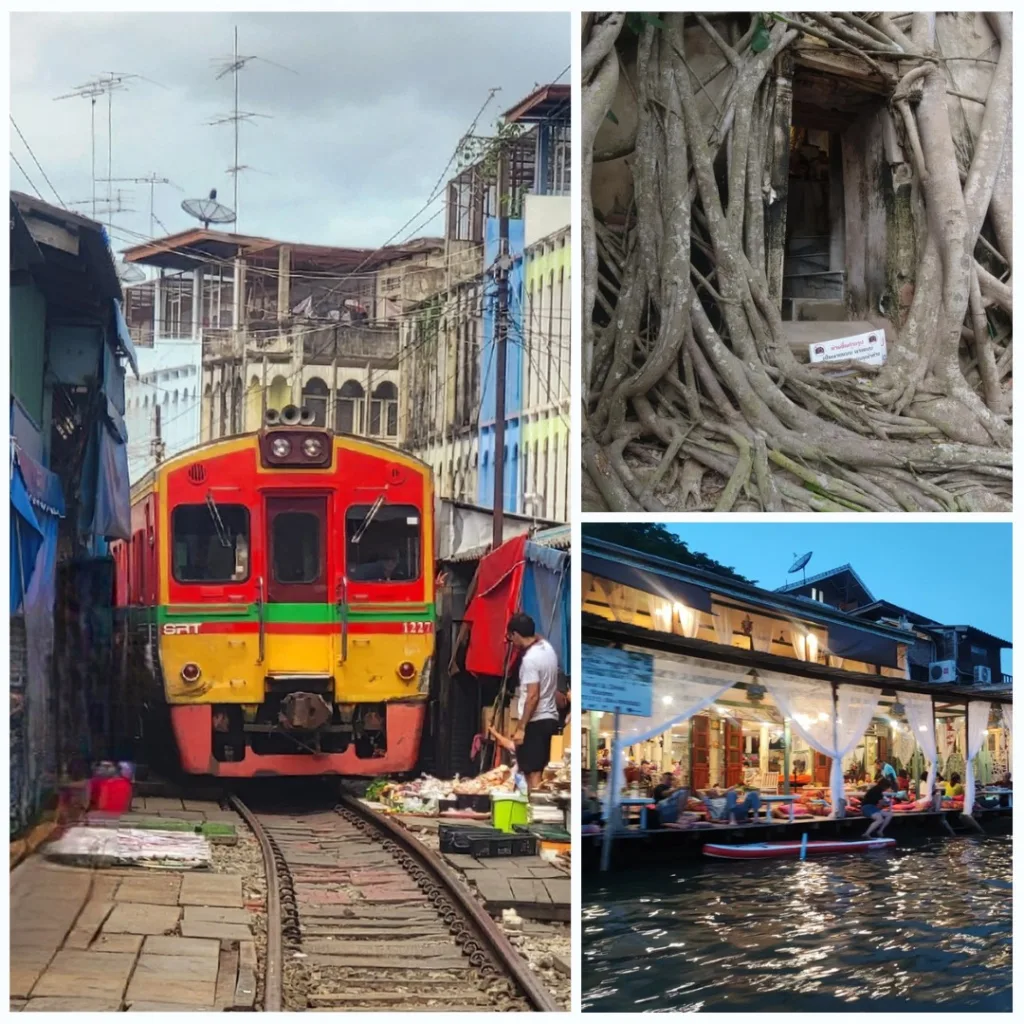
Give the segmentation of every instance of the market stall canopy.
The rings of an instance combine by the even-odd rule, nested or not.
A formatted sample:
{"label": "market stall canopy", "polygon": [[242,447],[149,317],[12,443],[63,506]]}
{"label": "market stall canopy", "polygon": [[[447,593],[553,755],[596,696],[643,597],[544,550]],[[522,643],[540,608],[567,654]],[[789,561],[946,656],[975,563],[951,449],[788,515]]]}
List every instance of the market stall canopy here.
{"label": "market stall canopy", "polygon": [[535,542],[524,534],[512,539],[481,559],[478,570],[476,590],[466,612],[466,620],[471,627],[466,659],[466,670],[479,675],[501,676],[505,668],[507,623],[513,614],[521,610],[533,618],[538,633],[546,638],[556,650],[562,672],[569,673],[569,553]]}

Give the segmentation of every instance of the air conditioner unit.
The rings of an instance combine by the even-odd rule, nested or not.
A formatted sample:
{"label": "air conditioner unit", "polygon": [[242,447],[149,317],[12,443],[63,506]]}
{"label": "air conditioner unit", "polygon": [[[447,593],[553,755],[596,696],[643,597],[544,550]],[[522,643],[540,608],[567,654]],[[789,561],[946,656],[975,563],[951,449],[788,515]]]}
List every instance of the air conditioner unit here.
{"label": "air conditioner unit", "polygon": [[929,663],[929,680],[934,683],[949,682],[957,682],[957,668],[955,660],[946,660]]}
{"label": "air conditioner unit", "polygon": [[976,665],[973,670],[974,680],[975,684],[983,684],[987,685],[991,684],[992,680],[991,670],[988,666]]}

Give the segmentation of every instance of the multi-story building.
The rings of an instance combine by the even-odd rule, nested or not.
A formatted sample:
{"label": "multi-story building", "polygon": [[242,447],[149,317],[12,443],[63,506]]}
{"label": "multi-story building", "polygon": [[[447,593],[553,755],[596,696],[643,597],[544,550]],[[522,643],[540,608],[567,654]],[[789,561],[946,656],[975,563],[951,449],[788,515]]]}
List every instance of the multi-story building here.
{"label": "multi-story building", "polygon": [[495,451],[497,286],[492,271],[499,253],[500,214],[507,214],[509,269],[505,387],[504,510],[549,520],[568,518],[568,422],[571,289],[569,277],[570,176],[569,165],[570,87],[553,85],[540,87],[502,116],[507,130],[477,162],[461,171],[448,185],[444,286],[417,306],[403,323],[401,371],[405,446],[434,467],[439,496],[490,506],[494,503]]}
{"label": "multi-story building", "polygon": [[[139,246],[125,252],[125,261],[155,268],[156,278],[134,288],[128,323],[141,344],[153,344],[153,367],[147,366],[130,411],[139,421],[135,452],[141,461],[150,450],[172,454],[180,438],[167,434],[176,389],[180,393],[181,447],[259,428],[268,409],[292,404],[309,408],[317,425],[398,443],[400,435],[398,388],[399,327],[406,309],[437,290],[444,274],[441,241],[424,238],[379,251],[289,243],[198,228]],[[160,420],[150,411],[153,397],[161,402]],[[155,437],[158,421],[163,437]]]}

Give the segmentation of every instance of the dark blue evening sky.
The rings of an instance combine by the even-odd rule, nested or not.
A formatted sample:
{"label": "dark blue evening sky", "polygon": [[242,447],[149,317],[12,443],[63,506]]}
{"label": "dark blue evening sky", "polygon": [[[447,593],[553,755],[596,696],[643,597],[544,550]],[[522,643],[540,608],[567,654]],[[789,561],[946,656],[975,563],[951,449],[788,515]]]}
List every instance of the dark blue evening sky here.
{"label": "dark blue evening sky", "polygon": [[[736,523],[722,524],[668,524],[668,529],[686,541],[692,551],[704,553],[769,590],[800,579],[801,574],[786,575],[796,553],[814,552],[806,570],[807,578],[849,562],[876,599],[883,599],[948,624],[968,624],[1007,640],[1012,640],[1012,560],[1010,524],[997,523]],[[1004,652],[1004,671],[1010,671],[1010,652]]]}

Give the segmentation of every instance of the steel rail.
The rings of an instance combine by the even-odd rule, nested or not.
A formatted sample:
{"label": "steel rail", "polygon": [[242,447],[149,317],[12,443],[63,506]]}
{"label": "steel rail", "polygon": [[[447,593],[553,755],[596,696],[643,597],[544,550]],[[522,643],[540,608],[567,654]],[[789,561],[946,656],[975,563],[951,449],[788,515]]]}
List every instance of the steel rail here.
{"label": "steel rail", "polygon": [[404,828],[369,808],[359,800],[342,793],[340,801],[344,809],[360,817],[400,846],[441,884],[469,920],[492,955],[515,983],[536,1012],[563,1012],[548,991],[532,972],[495,922],[465,888],[438,855],[418,842]]}
{"label": "steel rail", "polygon": [[260,823],[248,808],[237,796],[231,795],[229,799],[232,806],[240,814],[255,836],[262,850],[267,891],[266,912],[266,950],[264,974],[264,1012],[280,1012],[282,1008],[282,920],[279,884],[275,852],[268,836]]}

